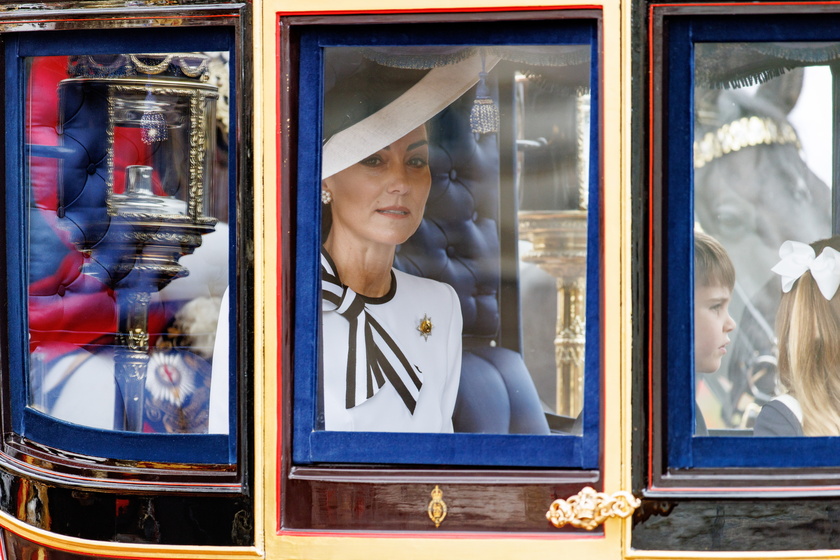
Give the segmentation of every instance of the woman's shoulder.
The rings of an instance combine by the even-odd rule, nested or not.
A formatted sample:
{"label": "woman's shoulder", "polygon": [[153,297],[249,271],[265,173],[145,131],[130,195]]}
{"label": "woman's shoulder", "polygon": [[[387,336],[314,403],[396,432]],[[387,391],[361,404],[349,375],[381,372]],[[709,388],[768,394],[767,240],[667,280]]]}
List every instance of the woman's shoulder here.
{"label": "woman's shoulder", "polygon": [[452,286],[446,283],[431,279],[417,276],[406,273],[396,269],[393,269],[397,285],[397,289],[398,293],[420,293],[432,295],[436,295],[439,297],[452,297],[457,298],[457,294]]}
{"label": "woman's shoulder", "polygon": [[754,431],[754,436],[803,436],[801,420],[801,408],[797,400],[792,395],[780,395],[763,406],[755,422]]}

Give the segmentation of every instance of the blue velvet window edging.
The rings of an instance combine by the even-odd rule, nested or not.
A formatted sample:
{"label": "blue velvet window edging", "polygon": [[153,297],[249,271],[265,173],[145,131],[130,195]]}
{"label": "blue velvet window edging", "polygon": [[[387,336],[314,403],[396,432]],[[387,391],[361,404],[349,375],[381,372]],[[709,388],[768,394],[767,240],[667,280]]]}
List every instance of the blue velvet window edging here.
{"label": "blue velvet window edging", "polygon": [[[88,54],[224,51],[230,54],[231,78],[229,146],[236,146],[236,81],[235,39],[233,27],[198,27],[68,31],[9,34],[5,45],[6,143],[6,184],[15,188],[6,188],[6,258],[9,381],[12,427],[16,433],[30,440],[49,446],[89,456],[123,460],[200,464],[235,464],[237,459],[237,412],[235,400],[230,403],[230,435],[135,433],[103,430],[67,423],[27,407],[28,342],[27,338],[27,232],[25,170],[23,118],[26,73],[24,69],[24,57]],[[236,339],[235,330],[231,328],[231,395],[236,395]],[[229,184],[234,186],[237,167],[235,149],[229,153]],[[235,209],[229,215],[230,230],[235,232]],[[235,208],[236,192],[230,189],[230,208]],[[231,293],[237,293],[232,279]]]}
{"label": "blue velvet window edging", "polygon": [[761,15],[744,13],[724,15],[685,15],[668,17],[664,75],[667,104],[664,108],[667,166],[661,203],[666,211],[665,231],[658,232],[665,240],[662,270],[667,279],[665,285],[667,348],[665,353],[667,414],[666,446],[667,468],[674,469],[744,467],[824,467],[840,465],[840,438],[772,438],[695,436],[693,315],[693,284],[693,227],[694,205],[693,180],[694,44],[704,42],[753,42],[840,41],[840,14],[795,14]]}
{"label": "blue velvet window edging", "polygon": [[[452,23],[313,27],[301,32],[299,52],[297,183],[295,193],[296,227],[294,231],[294,308],[293,459],[296,464],[336,463],[357,464],[408,464],[524,467],[599,468],[601,356],[599,315],[601,286],[600,269],[600,141],[598,27],[594,19],[582,19],[512,22]],[[379,45],[460,45],[523,45],[586,44],[591,45],[591,123],[589,207],[588,220],[586,352],[582,436],[564,435],[532,435],[339,432],[319,430],[317,418],[318,384],[321,356],[319,332],[321,301],[319,268],[320,236],[320,163],[323,48],[336,46]]]}
{"label": "blue velvet window edging", "polygon": [[63,449],[95,456],[124,460],[141,461],[153,461],[194,464],[231,464],[235,462],[235,455],[231,455],[229,448],[229,436],[222,434],[154,434],[104,430],[72,424],[41,413],[31,408],[25,408],[23,412],[25,427],[25,435],[28,439]]}

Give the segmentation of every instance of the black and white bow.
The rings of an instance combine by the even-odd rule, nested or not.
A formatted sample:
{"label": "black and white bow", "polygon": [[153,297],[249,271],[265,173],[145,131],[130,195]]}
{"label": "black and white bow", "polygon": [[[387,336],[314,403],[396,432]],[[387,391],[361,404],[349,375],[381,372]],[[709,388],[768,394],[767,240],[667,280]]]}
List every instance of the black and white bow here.
{"label": "black and white bow", "polygon": [[422,374],[413,368],[393,338],[368,311],[364,298],[342,284],[331,260],[326,254],[321,253],[322,298],[336,306],[332,311],[339,313],[349,322],[349,332],[346,383],[346,408],[350,409],[373,397],[387,382],[393,386],[410,412],[414,413],[422,382]]}

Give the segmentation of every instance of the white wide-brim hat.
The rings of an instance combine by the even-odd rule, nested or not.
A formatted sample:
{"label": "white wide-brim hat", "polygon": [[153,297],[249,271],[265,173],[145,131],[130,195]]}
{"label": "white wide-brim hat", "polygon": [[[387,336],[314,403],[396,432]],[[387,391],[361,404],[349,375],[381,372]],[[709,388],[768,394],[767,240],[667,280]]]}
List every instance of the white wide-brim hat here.
{"label": "white wide-brim hat", "polygon": [[329,137],[324,144],[322,155],[322,180],[327,178],[349,167],[394,142],[425,123],[464,94],[479,81],[481,72],[489,72],[499,60],[498,56],[477,51],[469,56],[456,62],[433,68],[397,98],[379,110]]}

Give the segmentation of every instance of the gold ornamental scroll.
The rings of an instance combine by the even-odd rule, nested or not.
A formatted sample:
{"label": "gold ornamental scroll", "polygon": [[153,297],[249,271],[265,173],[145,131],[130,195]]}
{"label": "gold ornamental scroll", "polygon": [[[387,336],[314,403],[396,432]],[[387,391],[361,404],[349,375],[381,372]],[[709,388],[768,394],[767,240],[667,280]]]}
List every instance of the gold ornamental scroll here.
{"label": "gold ornamental scroll", "polygon": [[556,527],[560,528],[568,524],[576,528],[591,530],[598,526],[611,517],[625,518],[630,516],[642,502],[628,491],[620,491],[611,495],[606,493],[596,491],[590,487],[585,487],[576,495],[565,500],[557,498],[551,505],[545,517]]}

